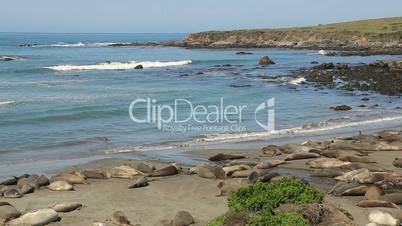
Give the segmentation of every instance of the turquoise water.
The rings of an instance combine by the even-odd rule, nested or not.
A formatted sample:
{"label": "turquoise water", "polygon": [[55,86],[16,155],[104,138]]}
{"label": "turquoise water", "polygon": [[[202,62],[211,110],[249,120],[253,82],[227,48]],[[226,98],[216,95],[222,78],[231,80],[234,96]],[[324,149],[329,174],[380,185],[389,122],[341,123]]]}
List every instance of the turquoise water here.
{"label": "turquoise water", "polygon": [[[390,122],[395,125],[400,122],[402,111],[395,108],[401,105],[401,99],[397,97],[388,97],[364,92],[371,100],[367,102],[361,101],[362,93],[331,90],[318,90],[312,86],[288,84],[290,80],[283,79],[263,80],[260,76],[282,76],[302,67],[309,67],[311,61],[357,63],[374,61],[380,59],[395,59],[401,56],[339,57],[326,57],[309,50],[267,49],[251,49],[252,55],[236,55],[237,49],[221,50],[189,49],[165,47],[106,47],[107,43],[121,43],[135,41],[169,41],[182,39],[185,34],[56,34],[0,33],[0,56],[20,56],[24,58],[13,61],[0,61],[0,104],[0,136],[0,165],[20,163],[83,158],[94,156],[137,150],[172,149],[210,142],[221,142],[227,139],[248,139],[270,136],[255,121],[254,109],[269,98],[275,97],[275,123],[276,129],[286,134],[308,130],[327,130],[361,124],[368,125],[375,123]],[[195,105],[205,105],[218,104],[221,98],[228,104],[248,106],[239,125],[243,129],[222,134],[219,129],[210,131],[188,131],[184,133],[173,133],[160,130],[153,124],[139,124],[131,121],[128,113],[129,105],[134,99],[147,97],[154,98],[158,104],[173,104],[174,99],[187,99]],[[191,64],[154,68],[118,70],[59,71],[48,68],[63,65],[98,65],[102,62],[109,61],[114,63],[132,61],[151,61],[175,62],[191,60]],[[259,57],[269,55],[277,63],[268,67],[257,67]],[[328,107],[346,103],[354,109],[348,112],[335,112]],[[39,44],[31,48],[19,47],[24,43]],[[214,123],[214,126],[227,126],[231,123]],[[368,108],[358,108],[362,104],[366,104]],[[258,115],[257,118],[263,120],[265,115]],[[139,112],[145,115],[145,109],[141,108]],[[200,123],[190,122],[196,126]]]}

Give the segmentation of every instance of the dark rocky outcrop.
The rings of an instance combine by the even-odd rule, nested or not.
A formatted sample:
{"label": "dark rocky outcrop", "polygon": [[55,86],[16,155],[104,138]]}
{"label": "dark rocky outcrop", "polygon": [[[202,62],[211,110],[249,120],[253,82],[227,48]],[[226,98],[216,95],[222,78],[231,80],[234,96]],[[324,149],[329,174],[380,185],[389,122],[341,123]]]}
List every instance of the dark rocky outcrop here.
{"label": "dark rocky outcrop", "polygon": [[265,57],[261,57],[259,61],[259,65],[263,65],[264,66],[272,64],[274,64],[276,63],[272,61],[268,56],[263,56]]}

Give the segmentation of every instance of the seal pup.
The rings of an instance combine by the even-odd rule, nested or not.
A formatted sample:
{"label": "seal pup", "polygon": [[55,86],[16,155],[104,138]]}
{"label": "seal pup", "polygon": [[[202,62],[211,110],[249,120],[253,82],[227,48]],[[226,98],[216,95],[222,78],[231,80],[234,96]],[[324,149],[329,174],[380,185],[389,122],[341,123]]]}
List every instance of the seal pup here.
{"label": "seal pup", "polygon": [[239,159],[246,158],[246,156],[242,154],[229,154],[219,153],[213,156],[208,159],[210,161],[214,161],[214,162],[218,161],[229,160]]}
{"label": "seal pup", "polygon": [[195,170],[198,175],[203,178],[214,179],[226,179],[226,175],[225,172],[222,167],[209,165],[203,164],[205,165],[200,165],[196,166]]}
{"label": "seal pup", "polygon": [[179,173],[179,171],[177,167],[173,165],[172,165],[156,170],[149,176],[154,177],[170,176],[175,175]]}
{"label": "seal pup", "polygon": [[115,178],[132,179],[139,175],[141,175],[137,170],[129,166],[123,165],[121,166],[113,167],[113,168],[107,171],[107,173],[106,173],[108,178]]}
{"label": "seal pup", "polygon": [[14,188],[10,188],[4,192],[3,195],[6,198],[20,198],[24,195],[19,191],[19,189]]}
{"label": "seal pup", "polygon": [[329,168],[336,168],[347,165],[352,164],[349,162],[344,162],[334,158],[316,158],[318,159],[311,160],[305,163],[308,165],[312,168],[322,168],[320,169]]}
{"label": "seal pup", "polygon": [[120,211],[115,211],[117,212],[114,212],[111,218],[111,222],[116,225],[121,226],[131,226],[131,224],[127,217],[124,214],[124,213]]}
{"label": "seal pup", "polygon": [[393,162],[393,166],[397,167],[398,168],[402,168],[402,158],[395,158]]}
{"label": "seal pup", "polygon": [[316,153],[308,152],[297,152],[286,156],[285,161],[287,161],[303,159],[316,158],[320,157],[322,156]]}
{"label": "seal pup", "polygon": [[73,191],[74,189],[73,185],[72,185],[65,181],[57,181],[50,183],[48,186],[49,189],[53,191]]}
{"label": "seal pup", "polygon": [[367,208],[379,207],[390,208],[395,208],[399,209],[399,206],[394,203],[386,201],[374,200],[363,200],[358,203],[357,204],[358,207]]}
{"label": "seal pup", "polygon": [[254,168],[257,169],[266,169],[270,168],[275,167],[282,164],[286,164],[286,162],[282,160],[268,160],[261,162],[257,164]]}
{"label": "seal pup", "polygon": [[90,179],[106,179],[106,173],[104,171],[91,169],[86,169],[80,172],[87,178]]}
{"label": "seal pup", "polygon": [[378,225],[395,225],[395,226],[399,224],[399,220],[394,217],[390,214],[382,211],[376,210],[372,211],[371,211],[368,216],[369,221]]}
{"label": "seal pup", "polygon": [[129,189],[136,188],[144,187],[149,185],[147,177],[142,177],[140,178],[133,184],[128,187]]}
{"label": "seal pup", "polygon": [[280,147],[275,145],[269,145],[267,146],[262,148],[261,150],[264,155],[270,157],[278,156],[282,154]]}
{"label": "seal pup", "polygon": [[21,214],[18,210],[9,203],[7,202],[0,202],[0,225],[3,221],[7,222],[13,219],[18,218]]}
{"label": "seal pup", "polygon": [[59,217],[57,212],[52,209],[39,209],[41,210],[37,210],[29,212],[23,215],[18,218],[7,223],[10,225],[46,225],[53,222],[61,220],[60,219],[60,217]]}
{"label": "seal pup", "polygon": [[52,206],[48,207],[51,209],[55,210],[57,212],[64,212],[62,213],[70,212],[75,210],[79,210],[83,205],[81,203],[75,202],[63,202],[65,203],[56,204]]}
{"label": "seal pup", "polygon": [[245,170],[250,170],[251,168],[250,166],[246,165],[235,165],[231,166],[223,167],[223,171],[224,170],[226,175],[229,176],[233,174],[235,172]]}

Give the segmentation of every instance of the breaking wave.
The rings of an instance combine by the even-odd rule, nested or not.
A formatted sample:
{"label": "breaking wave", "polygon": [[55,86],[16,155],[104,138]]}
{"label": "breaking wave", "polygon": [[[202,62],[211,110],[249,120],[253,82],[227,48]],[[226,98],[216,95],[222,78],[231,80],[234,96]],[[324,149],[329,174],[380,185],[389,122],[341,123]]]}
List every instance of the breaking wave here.
{"label": "breaking wave", "polygon": [[98,70],[127,70],[134,69],[138,66],[142,65],[143,68],[154,68],[161,67],[180,66],[190,64],[193,62],[190,60],[184,60],[182,61],[172,61],[168,62],[156,61],[139,61],[117,62],[105,62],[97,64],[89,65],[62,65],[45,67],[45,68],[58,71],[77,71]]}
{"label": "breaking wave", "polygon": [[39,44],[25,45],[28,47],[106,47],[118,44],[129,44],[127,43],[122,43],[106,42],[88,43],[79,42],[75,43],[57,42],[58,43],[50,44]]}

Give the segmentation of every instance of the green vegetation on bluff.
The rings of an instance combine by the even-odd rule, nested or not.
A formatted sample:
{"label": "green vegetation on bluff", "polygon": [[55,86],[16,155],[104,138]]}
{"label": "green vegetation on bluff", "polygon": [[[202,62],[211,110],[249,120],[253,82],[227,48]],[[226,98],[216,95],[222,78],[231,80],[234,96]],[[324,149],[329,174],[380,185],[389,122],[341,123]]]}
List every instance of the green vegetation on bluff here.
{"label": "green vegetation on bluff", "polygon": [[280,47],[295,48],[326,49],[349,50],[371,50],[382,51],[384,50],[401,51],[402,47],[402,17],[365,20],[314,26],[298,27],[275,29],[256,29],[244,30],[222,31],[213,31],[196,33],[188,35],[184,41],[184,45],[188,47],[201,47],[216,48],[239,47]]}

